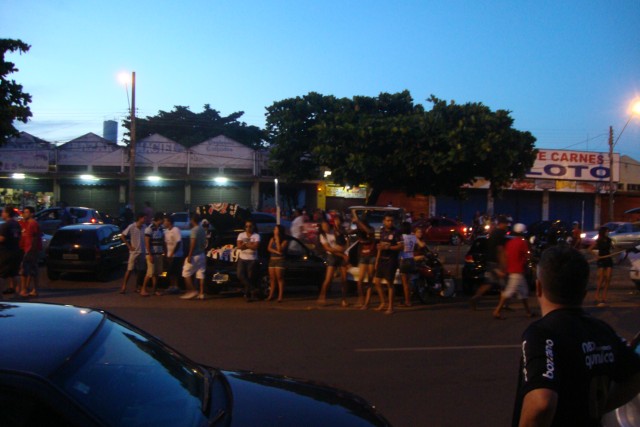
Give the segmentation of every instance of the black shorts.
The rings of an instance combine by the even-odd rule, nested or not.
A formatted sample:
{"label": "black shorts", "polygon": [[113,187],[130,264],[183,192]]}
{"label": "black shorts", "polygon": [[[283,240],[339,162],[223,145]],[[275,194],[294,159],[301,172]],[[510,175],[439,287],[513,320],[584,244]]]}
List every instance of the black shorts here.
{"label": "black shorts", "polygon": [[410,274],[415,272],[416,270],[415,266],[415,262],[413,258],[408,258],[406,259],[402,259],[400,262],[400,272],[406,274]]}
{"label": "black shorts", "polygon": [[19,275],[23,254],[22,250],[16,250],[12,251],[6,251],[0,252],[0,278],[6,279],[11,277],[15,277]]}
{"label": "black shorts", "polygon": [[326,260],[329,267],[333,267],[338,268],[344,266],[345,264],[344,258],[331,254],[327,254]]}
{"label": "black shorts", "polygon": [[612,268],[613,266],[613,262],[612,257],[606,257],[608,258],[604,258],[597,260],[597,267],[600,268]]}
{"label": "black shorts", "polygon": [[380,257],[377,268],[375,272],[375,277],[384,279],[389,283],[387,284],[393,285],[395,278],[396,271],[398,268],[398,262],[397,258],[384,258]]}

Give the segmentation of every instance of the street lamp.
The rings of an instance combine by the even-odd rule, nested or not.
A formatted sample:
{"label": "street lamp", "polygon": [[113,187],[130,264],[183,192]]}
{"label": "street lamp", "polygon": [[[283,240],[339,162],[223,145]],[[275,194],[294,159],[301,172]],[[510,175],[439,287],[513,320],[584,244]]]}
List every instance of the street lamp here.
{"label": "street lamp", "polygon": [[[131,73],[131,94],[130,117],[131,121],[130,130],[130,144],[129,149],[130,153],[129,166],[129,188],[128,203],[135,212],[135,168],[136,146],[136,131],[135,108],[135,86],[136,82],[135,71]],[[121,74],[119,80],[124,83],[126,89],[127,77],[125,74]]]}
{"label": "street lamp", "polygon": [[610,125],[609,134],[609,221],[613,221],[614,211],[614,203],[613,196],[615,192],[613,186],[613,150],[620,138],[631,121],[636,116],[640,116],[640,99],[637,99],[631,104],[629,117],[615,141],[613,139],[613,129]]}

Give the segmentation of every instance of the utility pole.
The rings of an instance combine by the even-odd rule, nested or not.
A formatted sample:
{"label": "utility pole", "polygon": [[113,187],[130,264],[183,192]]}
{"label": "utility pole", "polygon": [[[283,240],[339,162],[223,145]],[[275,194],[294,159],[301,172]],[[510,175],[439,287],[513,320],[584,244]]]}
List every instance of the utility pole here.
{"label": "utility pole", "polygon": [[132,89],[131,110],[130,119],[131,117],[130,134],[130,150],[129,173],[129,193],[128,202],[131,208],[134,212],[136,211],[135,204],[135,169],[136,147],[136,139],[135,96],[135,72],[132,72]]}
{"label": "utility pole", "polygon": [[613,150],[614,146],[613,135],[613,129],[610,125],[609,132],[609,138],[608,142],[609,146],[609,215],[608,222],[614,221],[614,195],[615,191],[613,185]]}

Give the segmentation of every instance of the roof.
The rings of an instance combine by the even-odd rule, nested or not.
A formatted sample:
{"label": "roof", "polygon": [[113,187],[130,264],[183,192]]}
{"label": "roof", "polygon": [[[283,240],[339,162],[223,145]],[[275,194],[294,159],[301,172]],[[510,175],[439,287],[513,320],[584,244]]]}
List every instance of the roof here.
{"label": "roof", "polygon": [[33,372],[44,377],[49,376],[86,342],[99,326],[105,317],[105,313],[91,309],[69,306],[23,302],[18,303],[10,302],[1,302],[0,307],[0,369],[5,370]]}

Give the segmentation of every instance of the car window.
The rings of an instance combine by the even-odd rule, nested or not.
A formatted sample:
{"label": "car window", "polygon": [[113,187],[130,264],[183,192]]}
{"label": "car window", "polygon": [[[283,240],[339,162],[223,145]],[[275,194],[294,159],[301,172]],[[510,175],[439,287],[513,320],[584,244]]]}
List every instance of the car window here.
{"label": "car window", "polygon": [[78,218],[79,219],[84,219],[87,215],[87,210],[83,209],[74,208],[70,208],[70,214],[74,217]]}
{"label": "car window", "polygon": [[287,254],[294,256],[302,256],[306,254],[306,250],[302,244],[298,241],[293,239],[288,241],[287,248]]}
{"label": "car window", "polygon": [[51,220],[55,220],[59,219],[59,210],[55,209],[52,210],[44,211],[37,217],[38,222],[39,221]]}
{"label": "car window", "polygon": [[98,240],[96,230],[75,229],[67,230],[61,229],[56,232],[53,237],[50,245],[54,246],[59,245],[78,245],[81,247],[88,247],[95,246]]}
{"label": "car window", "polygon": [[72,360],[53,376],[52,381],[64,390],[108,425],[147,425],[171,427],[205,425],[207,420],[201,410],[204,382],[204,373],[199,367],[188,362],[156,341],[119,324],[107,321],[96,335]]}
{"label": "car window", "polygon": [[640,232],[640,223],[635,223],[631,225],[632,229],[632,232]]}
{"label": "car window", "polygon": [[38,396],[28,392],[11,387],[0,386],[0,412],[2,415],[0,419],[7,423],[3,425],[20,426],[51,426],[53,427],[74,425],[60,413],[57,408],[53,408],[50,404]]}

